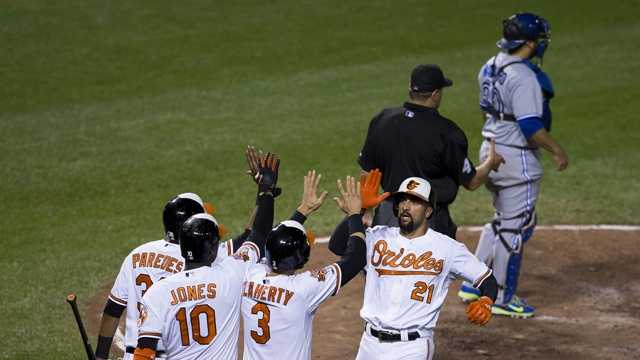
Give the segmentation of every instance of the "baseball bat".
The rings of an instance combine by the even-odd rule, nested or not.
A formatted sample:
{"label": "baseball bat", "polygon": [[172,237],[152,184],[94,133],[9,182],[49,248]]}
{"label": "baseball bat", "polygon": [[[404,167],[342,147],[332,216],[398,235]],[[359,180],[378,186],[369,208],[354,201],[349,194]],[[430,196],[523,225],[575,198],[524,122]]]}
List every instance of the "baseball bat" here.
{"label": "baseball bat", "polygon": [[96,360],[96,358],[92,348],[88,340],[87,334],[81,318],[80,314],[78,310],[76,299],[76,295],[72,293],[68,295],[66,300],[70,305],[72,310],[78,327],[81,335],[86,352],[89,360]]}

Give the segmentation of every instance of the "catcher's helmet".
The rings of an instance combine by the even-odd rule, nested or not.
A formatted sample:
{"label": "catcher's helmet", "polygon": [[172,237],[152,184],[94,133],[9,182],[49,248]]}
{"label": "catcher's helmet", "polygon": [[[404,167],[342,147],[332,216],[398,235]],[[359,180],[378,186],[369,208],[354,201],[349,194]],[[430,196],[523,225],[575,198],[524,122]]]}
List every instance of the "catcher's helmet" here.
{"label": "catcher's helmet", "polygon": [[178,237],[180,244],[181,254],[188,262],[204,262],[208,260],[214,261],[215,257],[208,259],[209,255],[214,251],[217,256],[217,252],[220,236],[218,223],[214,217],[208,214],[200,213],[192,216],[184,222],[180,228]]}
{"label": "catcher's helmet", "polygon": [[547,20],[540,16],[530,13],[516,13],[503,21],[503,38],[497,42],[497,46],[502,49],[508,50],[512,50],[521,46],[527,41],[533,41],[537,42],[537,46],[535,56],[542,58],[550,40],[550,26]]}
{"label": "catcher's helmet", "polygon": [[310,247],[304,227],[296,221],[288,220],[282,222],[272,229],[268,235],[266,241],[266,247],[268,259],[272,269],[279,271],[288,271],[302,268],[309,258],[310,252]]}
{"label": "catcher's helmet", "polygon": [[197,195],[193,193],[182,193],[169,201],[165,206],[163,213],[163,221],[165,229],[165,239],[170,242],[176,243],[178,232],[183,223],[192,215],[205,212],[204,204],[201,198]]}

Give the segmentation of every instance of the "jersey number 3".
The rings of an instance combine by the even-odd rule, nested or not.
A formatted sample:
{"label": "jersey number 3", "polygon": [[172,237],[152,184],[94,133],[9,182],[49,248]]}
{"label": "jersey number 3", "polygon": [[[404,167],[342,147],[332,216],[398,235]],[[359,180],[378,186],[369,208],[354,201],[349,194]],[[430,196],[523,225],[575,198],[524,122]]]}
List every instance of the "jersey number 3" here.
{"label": "jersey number 3", "polygon": [[262,317],[258,321],[258,326],[263,334],[259,335],[258,331],[252,330],[250,332],[251,337],[256,343],[261,344],[266,344],[270,339],[270,330],[269,326],[270,316],[270,312],[269,308],[266,304],[262,303],[256,303],[251,309],[252,314],[262,313]]}
{"label": "jersey number 3", "polygon": [[[215,315],[215,310],[207,304],[202,304],[194,307],[190,313],[191,332],[193,340],[202,345],[208,345],[214,339],[217,334]],[[179,322],[182,345],[185,346],[190,346],[190,339],[187,319],[186,314],[186,310],[183,306],[176,314],[175,318]],[[202,333],[201,318],[202,313],[205,315],[207,331],[205,337]]]}
{"label": "jersey number 3", "polygon": [[424,281],[419,281],[414,284],[415,286],[411,294],[411,299],[422,303],[425,299],[423,294],[428,291],[426,302],[428,304],[432,303],[431,302],[435,285],[427,285]]}

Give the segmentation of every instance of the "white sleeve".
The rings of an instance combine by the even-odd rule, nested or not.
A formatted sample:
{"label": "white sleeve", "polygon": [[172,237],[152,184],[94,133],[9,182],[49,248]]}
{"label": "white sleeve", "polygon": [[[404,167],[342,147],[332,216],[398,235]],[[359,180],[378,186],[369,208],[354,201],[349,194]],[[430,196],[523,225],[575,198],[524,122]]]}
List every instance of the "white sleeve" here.
{"label": "white sleeve", "polygon": [[132,274],[133,270],[131,260],[131,253],[125,259],[122,264],[120,270],[109,295],[109,299],[115,303],[119,304],[126,307],[129,296],[129,289],[131,288],[132,280]]}
{"label": "white sleeve", "polygon": [[517,120],[524,119],[530,117],[541,117],[543,104],[542,92],[539,84],[534,75],[519,76],[513,79],[513,87],[511,93],[511,102],[514,115]]}
{"label": "white sleeve", "polygon": [[315,311],[322,302],[332,295],[337,295],[340,289],[341,281],[341,268],[335,263],[327,266],[302,273],[296,279],[298,283],[296,287],[296,291],[301,291],[306,300],[308,311],[311,312]]}
{"label": "white sleeve", "polygon": [[228,260],[228,263],[236,270],[234,271],[240,272],[242,277],[245,277],[245,275],[252,265],[257,263],[260,259],[260,252],[257,245],[250,241],[246,241],[235,253],[228,258],[223,260]]}
{"label": "white sleeve", "polygon": [[160,289],[160,287],[155,287],[151,287],[149,291],[146,292],[142,299],[139,318],[138,322],[139,326],[138,334],[138,338],[145,337],[158,339],[162,339],[162,334],[165,323],[165,310],[160,291],[156,291]]}
{"label": "white sleeve", "polygon": [[217,257],[221,259],[228,257],[232,255],[233,255],[233,244],[232,240],[228,240],[219,244],[219,247]]}
{"label": "white sleeve", "polygon": [[453,252],[452,263],[450,271],[455,277],[460,277],[467,281],[472,283],[474,287],[478,286],[491,274],[491,270],[482,262],[471,253],[469,251],[465,245],[461,243],[458,243],[453,246]]}

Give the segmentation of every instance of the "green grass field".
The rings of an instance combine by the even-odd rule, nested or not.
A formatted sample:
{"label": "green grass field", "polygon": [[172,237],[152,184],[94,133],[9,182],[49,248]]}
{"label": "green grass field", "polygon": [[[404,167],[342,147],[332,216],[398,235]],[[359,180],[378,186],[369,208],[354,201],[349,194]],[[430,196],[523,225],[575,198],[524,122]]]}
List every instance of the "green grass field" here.
{"label": "green grass field", "polygon": [[[114,277],[123,258],[136,244],[162,237],[161,210],[167,200],[178,192],[195,191],[216,204],[219,220],[232,230],[241,228],[251,209],[255,189],[244,171],[243,148],[248,144],[278,152],[282,159],[281,183],[285,191],[278,203],[278,217],[287,217],[298,201],[303,172],[314,167],[324,175],[324,187],[334,192],[336,177],[358,173],[356,161],[370,118],[381,109],[404,102],[410,69],[418,63],[439,63],[456,84],[446,92],[441,112],[459,123],[468,135],[474,159],[480,140],[475,77],[481,64],[496,51],[501,19],[524,8],[545,15],[552,25],[553,41],[544,63],[556,86],[554,134],[567,149],[571,163],[566,173],[556,173],[545,158],[547,172],[539,205],[541,223],[640,223],[639,123],[640,57],[632,44],[640,43],[639,1],[621,1],[608,8],[600,1],[526,1],[514,6],[502,1],[237,1],[214,4],[209,1],[3,1],[0,12],[0,123],[2,131],[0,172],[2,247],[1,258],[0,359],[83,359],[80,340],[64,297],[72,289],[84,301]],[[474,193],[462,191],[452,210],[458,224],[481,224],[492,215],[488,192],[481,190]],[[330,201],[308,224],[318,234],[328,234],[341,216]]]}

